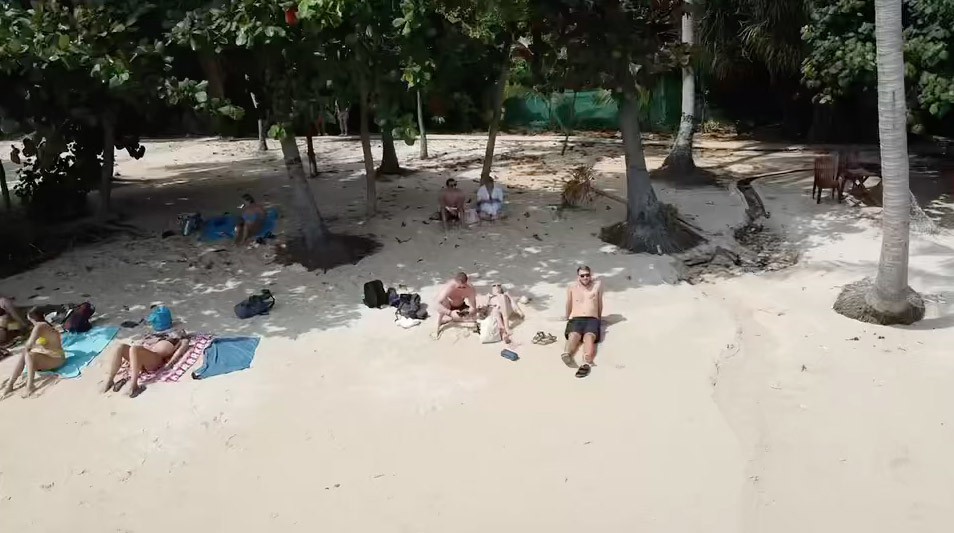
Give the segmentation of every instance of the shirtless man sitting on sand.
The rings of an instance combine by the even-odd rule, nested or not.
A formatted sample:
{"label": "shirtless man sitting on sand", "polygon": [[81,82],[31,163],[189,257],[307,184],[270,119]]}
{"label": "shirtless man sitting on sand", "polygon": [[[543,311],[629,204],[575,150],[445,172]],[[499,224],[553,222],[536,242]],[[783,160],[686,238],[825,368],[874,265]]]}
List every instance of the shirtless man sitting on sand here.
{"label": "shirtless man sitting on sand", "polygon": [[571,368],[576,368],[575,355],[582,343],[585,363],[576,371],[576,377],[581,378],[588,376],[594,363],[596,349],[596,345],[601,339],[601,334],[603,306],[603,292],[601,282],[593,279],[591,269],[587,266],[582,266],[577,269],[578,280],[567,289],[566,315],[568,320],[565,332],[567,340],[566,350],[561,357],[564,363]]}
{"label": "shirtless man sitting on sand", "polygon": [[476,290],[469,282],[467,274],[460,271],[452,280],[445,284],[438,296],[435,305],[437,317],[437,331],[432,338],[436,339],[440,337],[442,326],[448,323],[472,323],[476,326]]}
{"label": "shirtless man sitting on sand", "polygon": [[457,183],[455,179],[451,178],[446,181],[446,187],[442,189],[439,197],[440,209],[440,216],[443,228],[446,232],[449,221],[454,220],[459,222],[463,219],[466,200],[464,193],[457,187]]}

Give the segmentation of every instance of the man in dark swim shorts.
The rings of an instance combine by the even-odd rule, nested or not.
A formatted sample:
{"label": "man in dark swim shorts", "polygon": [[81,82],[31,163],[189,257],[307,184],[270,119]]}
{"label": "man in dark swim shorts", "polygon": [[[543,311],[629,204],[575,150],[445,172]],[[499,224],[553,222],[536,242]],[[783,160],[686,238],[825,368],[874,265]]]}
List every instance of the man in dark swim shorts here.
{"label": "man in dark swim shorts", "polygon": [[594,363],[596,349],[596,345],[601,339],[603,304],[603,294],[601,282],[593,279],[591,269],[586,266],[580,266],[577,271],[577,281],[567,288],[566,315],[568,319],[565,335],[567,339],[566,349],[561,358],[568,367],[576,368],[575,355],[582,343],[585,363],[576,371],[576,377],[581,378],[588,376]]}

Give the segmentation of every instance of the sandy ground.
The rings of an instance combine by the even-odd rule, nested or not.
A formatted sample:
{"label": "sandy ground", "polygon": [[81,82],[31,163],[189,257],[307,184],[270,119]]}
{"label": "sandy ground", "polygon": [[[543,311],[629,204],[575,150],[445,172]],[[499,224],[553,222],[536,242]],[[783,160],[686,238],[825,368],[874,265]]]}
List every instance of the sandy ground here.
{"label": "sandy ground", "polygon": [[[844,319],[830,310],[841,285],[875,273],[879,249],[878,211],[809,201],[807,172],[756,182],[777,229],[803,254],[800,264],[788,270],[692,285],[682,283],[672,258],[624,254],[593,237],[600,226],[622,219],[622,207],[601,199],[585,210],[557,211],[559,182],[574,164],[595,163],[605,190],[625,191],[621,150],[613,141],[577,138],[564,158],[554,137],[502,138],[496,168],[509,193],[509,221],[445,236],[429,218],[437,188],[451,175],[474,190],[483,143],[478,137],[433,137],[432,160],[419,161],[416,147],[398,147],[403,162],[416,173],[379,184],[381,217],[364,222],[363,178],[357,141],[332,138],[317,141],[322,175],[310,183],[334,230],[375,235],[384,248],[358,264],[319,274],[275,264],[269,246],[247,250],[157,235],[176,226],[177,213],[197,211],[210,215],[234,209],[244,191],[277,206],[286,200],[288,186],[275,150],[261,158],[249,142],[208,140],[149,142],[146,159],[120,158],[117,203],[151,239],[124,239],[69,252],[33,271],[0,281],[0,292],[24,302],[92,300],[107,323],[141,318],[150,303],[163,302],[193,332],[257,334],[264,337],[251,370],[201,381],[152,385],[139,399],[100,394],[106,361],[98,358],[79,379],[50,382],[31,400],[15,396],[0,403],[0,531],[395,531],[580,531],[737,532],[947,531],[954,520],[954,434],[951,344],[954,339],[954,239],[949,231],[912,240],[911,282],[929,300],[928,319],[910,328],[872,327]],[[441,281],[462,268],[483,288],[497,280],[532,298],[527,319],[514,334],[521,360],[513,364],[463,330],[448,330],[439,342],[428,339],[433,323],[406,331],[393,324],[393,313],[361,306],[361,284],[370,278],[408,286],[430,300]],[[529,341],[539,329],[560,335],[564,288],[579,263],[588,263],[604,279],[610,325],[592,376],[579,381],[559,361],[560,347],[535,347]],[[676,204],[717,242],[744,220],[742,200],[722,189],[684,191],[658,185],[659,196]],[[808,166],[808,153],[709,141],[698,162],[742,175]],[[280,302],[271,316],[240,322],[230,312],[235,302],[266,286]],[[927,200],[940,221],[951,211],[950,190]],[[649,147],[650,166],[661,163],[663,147]],[[294,227],[294,219],[282,218],[281,231]],[[13,362],[0,362],[4,377]]]}

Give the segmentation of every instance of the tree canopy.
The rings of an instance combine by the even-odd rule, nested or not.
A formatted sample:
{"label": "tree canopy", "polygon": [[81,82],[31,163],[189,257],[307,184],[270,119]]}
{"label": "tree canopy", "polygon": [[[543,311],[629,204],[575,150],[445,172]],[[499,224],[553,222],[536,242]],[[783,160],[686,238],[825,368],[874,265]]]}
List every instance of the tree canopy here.
{"label": "tree canopy", "polygon": [[[810,24],[803,29],[803,36],[811,52],[802,67],[806,85],[817,92],[816,99],[821,104],[866,93],[872,95],[877,85],[874,0],[837,0],[812,9]],[[910,126],[917,132],[923,132],[928,121],[942,118],[949,114],[954,104],[954,25],[954,4],[948,0],[909,0],[904,3],[903,31],[905,68]]]}

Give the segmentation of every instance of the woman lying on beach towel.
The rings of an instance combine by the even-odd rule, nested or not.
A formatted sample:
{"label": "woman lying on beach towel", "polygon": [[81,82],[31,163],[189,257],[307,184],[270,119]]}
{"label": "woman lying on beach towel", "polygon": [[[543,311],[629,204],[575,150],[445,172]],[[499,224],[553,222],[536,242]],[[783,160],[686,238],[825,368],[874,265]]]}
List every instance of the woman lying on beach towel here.
{"label": "woman lying on beach towel", "polygon": [[128,380],[113,381],[124,361],[128,361],[130,368],[130,376],[131,386],[129,390],[129,398],[136,398],[145,388],[139,385],[139,375],[144,370],[152,372],[173,366],[189,348],[189,337],[183,332],[172,331],[168,333],[151,335],[140,343],[132,344],[123,343],[118,345],[114,351],[104,392],[120,392]]}
{"label": "woman lying on beach towel", "polygon": [[36,371],[46,371],[55,370],[64,364],[66,359],[60,334],[52,325],[47,322],[39,308],[33,308],[27,314],[27,319],[32,323],[33,327],[31,334],[24,348],[23,354],[17,363],[2,396],[6,396],[13,392],[14,385],[26,367],[26,390],[24,396],[29,396],[35,391],[34,380]]}

